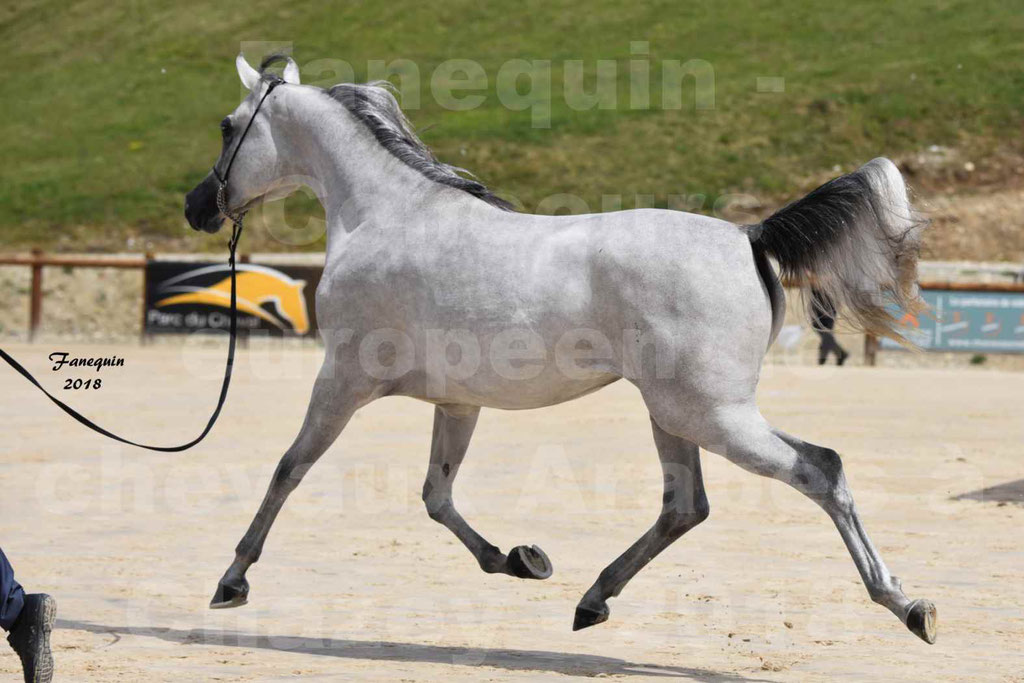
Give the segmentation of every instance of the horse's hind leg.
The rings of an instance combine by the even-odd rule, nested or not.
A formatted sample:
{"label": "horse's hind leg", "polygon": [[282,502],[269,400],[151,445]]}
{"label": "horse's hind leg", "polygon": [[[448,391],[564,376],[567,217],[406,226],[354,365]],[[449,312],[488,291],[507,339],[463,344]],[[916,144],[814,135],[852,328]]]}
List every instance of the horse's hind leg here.
{"label": "horse's hind leg", "polygon": [[618,595],[627,582],[662,551],[678,538],[707,518],[710,509],[703,485],[698,446],[666,432],[651,420],[664,478],[663,508],[654,525],[638,540],[603,571],[595,583],[585,594],[576,608],[573,631],[606,621],[610,612],[606,600]]}
{"label": "horse's hind leg", "polygon": [[814,501],[827,512],[835,524],[855,563],[871,599],[889,609],[913,632],[927,642],[934,643],[936,635],[936,607],[928,600],[909,600],[902,591],[900,580],[892,575],[865,532],[844,474],[841,458],[834,450],[807,443],[770,427],[751,404],[718,411],[706,422],[709,426],[700,439],[703,447],[720,454],[752,472],[777,479],[795,488]]}
{"label": "horse's hind leg", "polygon": [[337,438],[355,410],[366,402],[332,372],[329,362],[321,371],[315,383],[304,423],[293,443],[280,460],[265,497],[246,533],[236,548],[236,557],[220,581],[210,605],[213,609],[234,607],[246,604],[249,587],[244,575],[249,567],[259,559],[264,543],[274,521],[289,494],[297,487],[304,475]]}
{"label": "horse's hind leg", "polygon": [[438,407],[435,408],[435,415],[429,467],[423,488],[423,499],[430,517],[451,530],[474,556],[482,569],[489,573],[504,573],[521,578],[546,579],[552,574],[552,566],[546,555],[538,547],[517,546],[507,556],[472,529],[455,508],[452,496],[452,486],[466,452],[479,415],[479,408],[467,406]]}
{"label": "horse's hind leg", "polygon": [[782,480],[801,491],[821,506],[831,517],[850,553],[872,600],[888,608],[913,632],[928,643],[934,643],[936,636],[936,607],[928,600],[910,601],[903,592],[900,580],[890,574],[882,558],[867,535],[853,501],[852,494],[846,481],[839,455],[833,450],[808,443],[777,430],[773,430],[774,435],[793,449],[798,455],[797,461],[789,472],[782,473]]}

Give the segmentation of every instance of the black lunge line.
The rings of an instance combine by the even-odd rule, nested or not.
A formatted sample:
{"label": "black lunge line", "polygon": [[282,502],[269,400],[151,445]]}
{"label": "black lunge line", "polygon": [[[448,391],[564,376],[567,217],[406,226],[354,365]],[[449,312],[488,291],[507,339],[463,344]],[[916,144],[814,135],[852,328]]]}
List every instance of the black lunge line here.
{"label": "black lunge line", "polygon": [[233,212],[227,208],[227,185],[231,168],[244,140],[265,100],[276,86],[283,81],[270,80],[266,91],[259,101],[230,158],[222,178],[215,165],[212,171],[220,183],[217,194],[217,205],[221,213],[232,222],[232,235],[229,245],[229,261],[231,276],[230,306],[231,310],[229,343],[224,376],[217,404],[205,427],[197,437],[186,443],[175,446],[153,446],[139,443],[119,436],[99,426],[47,391],[33,375],[0,347],[0,357],[40,390],[56,405],[81,424],[105,436],[122,443],[158,452],[179,452],[189,449],[204,439],[217,421],[226,399],[233,368],[237,333],[236,278],[236,248],[242,233],[245,210]]}
{"label": "black lunge line", "polygon": [[231,312],[229,344],[224,377],[217,405],[202,432],[195,438],[187,443],[175,446],[153,446],[139,443],[119,436],[101,427],[47,391],[33,375],[4,350],[0,347],[0,357],[40,390],[55,404],[78,422],[95,431],[119,442],[153,451],[166,452],[177,452],[186,450],[197,444],[205,438],[218,418],[226,399],[233,368],[237,325],[235,251],[241,232],[241,224],[234,224],[230,245],[230,254],[229,261],[231,272]]}

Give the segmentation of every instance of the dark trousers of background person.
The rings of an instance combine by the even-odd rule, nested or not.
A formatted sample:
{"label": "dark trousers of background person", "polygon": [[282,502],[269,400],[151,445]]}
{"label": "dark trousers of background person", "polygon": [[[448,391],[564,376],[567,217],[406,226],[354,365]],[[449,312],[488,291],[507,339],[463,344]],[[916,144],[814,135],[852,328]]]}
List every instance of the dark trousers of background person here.
{"label": "dark trousers of background person", "polygon": [[24,603],[24,591],[14,577],[14,570],[0,548],[0,625],[5,631],[9,631],[20,614]]}
{"label": "dark trousers of background person", "polygon": [[812,323],[821,340],[819,347],[818,361],[820,366],[827,361],[829,354],[834,353],[837,359],[837,363],[841,365],[846,359],[847,353],[838,343],[833,332],[836,312],[834,306],[829,299],[817,290],[812,290],[812,312],[813,316]]}

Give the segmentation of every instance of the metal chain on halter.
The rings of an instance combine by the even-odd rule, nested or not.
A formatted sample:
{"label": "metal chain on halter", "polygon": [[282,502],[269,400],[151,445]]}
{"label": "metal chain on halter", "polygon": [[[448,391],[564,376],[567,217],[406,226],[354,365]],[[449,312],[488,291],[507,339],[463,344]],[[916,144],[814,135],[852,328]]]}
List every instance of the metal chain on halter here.
{"label": "metal chain on halter", "polygon": [[242,233],[244,219],[248,211],[232,212],[227,205],[227,196],[226,183],[221,183],[218,188],[216,196],[216,202],[219,212],[232,222],[232,235],[229,242],[229,263],[233,270],[235,264],[235,257],[237,245]]}

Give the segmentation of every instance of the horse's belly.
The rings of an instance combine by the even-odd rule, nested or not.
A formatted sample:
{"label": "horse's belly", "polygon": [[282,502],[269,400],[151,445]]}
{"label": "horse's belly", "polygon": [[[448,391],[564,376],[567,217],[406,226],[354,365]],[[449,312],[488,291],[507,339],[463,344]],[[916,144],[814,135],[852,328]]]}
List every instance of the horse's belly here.
{"label": "horse's belly", "polygon": [[512,380],[483,373],[464,379],[433,377],[418,373],[407,382],[402,382],[394,393],[408,396],[441,405],[448,404],[468,405],[507,410],[533,409],[554,405],[575,399],[595,391],[620,379],[620,375],[604,372],[594,372],[575,380],[546,373],[534,378]]}

